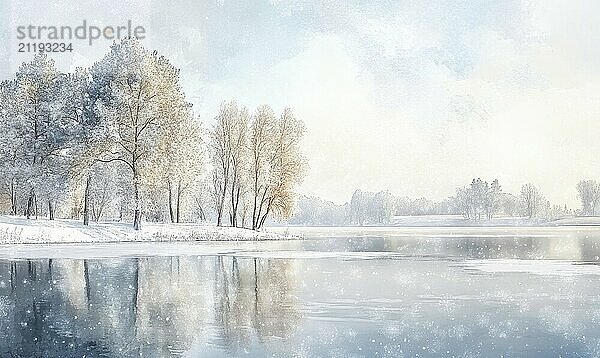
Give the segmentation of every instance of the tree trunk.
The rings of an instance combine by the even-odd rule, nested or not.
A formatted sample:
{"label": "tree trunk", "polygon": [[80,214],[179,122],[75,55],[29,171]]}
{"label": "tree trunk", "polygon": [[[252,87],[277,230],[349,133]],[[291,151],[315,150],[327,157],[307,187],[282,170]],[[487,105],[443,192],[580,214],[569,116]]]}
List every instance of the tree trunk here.
{"label": "tree trunk", "polygon": [[139,193],[139,189],[137,183],[133,186],[135,186],[134,193],[135,200],[134,221],[133,226],[134,230],[141,230],[141,214],[140,205],[139,200],[140,202]]}
{"label": "tree trunk", "polygon": [[141,214],[140,209],[136,208],[134,211],[134,225],[133,223],[134,230],[141,230]]}
{"label": "tree trunk", "polygon": [[198,211],[199,219],[202,221],[206,220],[205,219],[205,215],[201,205],[200,205],[198,200],[197,199],[198,207]]}
{"label": "tree trunk", "polygon": [[252,230],[255,230],[256,226],[255,221],[257,206],[258,187],[257,174],[255,170],[254,188],[253,197],[253,201],[252,220]]}
{"label": "tree trunk", "polygon": [[223,209],[225,206],[225,200],[227,197],[227,187],[229,186],[227,174],[230,171],[225,171],[224,177],[223,180],[223,188],[219,204],[217,210],[217,226],[223,226]]}
{"label": "tree trunk", "polygon": [[255,230],[259,230],[260,220],[263,207],[265,200],[267,189],[265,188],[260,201],[260,205],[258,207],[258,212],[255,210],[257,209],[256,202],[256,196],[255,199],[255,205],[253,215],[253,220],[252,229]]}
{"label": "tree trunk", "polygon": [[141,230],[141,211],[140,207],[141,207],[140,199],[139,180],[138,173],[136,169],[135,161],[133,166],[134,184],[134,196],[135,204],[134,217],[134,221],[133,226],[134,230]]}
{"label": "tree trunk", "polygon": [[[235,169],[234,171],[233,178],[231,188],[231,208],[230,223],[232,227],[236,227],[237,225],[237,215],[239,199],[239,184],[238,182],[236,186],[237,178],[237,174]],[[236,197],[236,190],[238,194]]]}
{"label": "tree trunk", "polygon": [[84,219],[83,223],[85,226],[89,225],[89,216],[90,206],[89,199],[90,193],[91,187],[90,189],[91,183],[91,177],[89,174],[86,181],[86,186],[84,194]]}
{"label": "tree trunk", "polygon": [[28,197],[27,204],[25,212],[26,218],[29,219],[31,218],[31,214],[33,202],[31,191]]}
{"label": "tree trunk", "polygon": [[122,200],[120,201],[119,212],[119,222],[122,222],[123,220],[125,208],[124,200]]}
{"label": "tree trunk", "polygon": [[95,222],[99,222],[99,218],[100,220],[104,207],[104,203],[102,206],[98,208],[94,215],[94,220]]}
{"label": "tree trunk", "polygon": [[173,206],[172,189],[171,181],[169,180],[167,181],[168,191],[168,201],[169,209],[170,219],[172,223],[175,223],[175,217],[174,210]]}
{"label": "tree trunk", "polygon": [[221,197],[220,204],[218,209],[217,222],[217,226],[222,226],[222,214],[226,197],[227,186],[225,184],[224,186]]}
{"label": "tree trunk", "polygon": [[48,200],[49,219],[50,220],[54,220],[55,216],[55,210],[54,206],[52,202],[52,200]]}
{"label": "tree trunk", "polygon": [[38,217],[38,213],[39,211],[38,206],[37,197],[34,192],[33,200],[35,213],[35,218],[37,221]]}
{"label": "tree trunk", "polygon": [[31,188],[28,199],[26,211],[26,218],[29,219],[30,219],[35,209],[35,192],[33,188]]}
{"label": "tree trunk", "polygon": [[236,189],[234,194],[234,192],[232,192],[232,193],[233,215],[232,226],[237,228],[238,224],[238,219],[239,205],[241,193],[241,189],[239,183]]}
{"label": "tree trunk", "polygon": [[182,192],[181,187],[181,180],[178,185],[177,191],[176,202],[176,222],[179,223],[180,223],[180,208]]}
{"label": "tree trunk", "polygon": [[12,215],[17,215],[17,195],[16,191],[17,191],[15,186],[14,179],[12,179],[10,188],[11,212]]}
{"label": "tree trunk", "polygon": [[257,228],[257,230],[260,230],[263,226],[270,211],[271,204],[269,204],[266,209],[265,213],[261,219],[259,224]]}

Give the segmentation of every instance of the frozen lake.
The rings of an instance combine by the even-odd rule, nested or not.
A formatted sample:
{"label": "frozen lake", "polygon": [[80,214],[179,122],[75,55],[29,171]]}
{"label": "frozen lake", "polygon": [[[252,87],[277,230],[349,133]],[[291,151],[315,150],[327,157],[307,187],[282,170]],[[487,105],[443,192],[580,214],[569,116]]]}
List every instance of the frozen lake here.
{"label": "frozen lake", "polygon": [[461,229],[380,228],[322,229],[297,229],[288,230],[308,236],[304,241],[252,242],[71,245],[1,247],[0,252],[0,356],[86,357],[243,356],[379,357],[446,356],[464,357],[477,356],[600,356],[600,230],[591,228]]}

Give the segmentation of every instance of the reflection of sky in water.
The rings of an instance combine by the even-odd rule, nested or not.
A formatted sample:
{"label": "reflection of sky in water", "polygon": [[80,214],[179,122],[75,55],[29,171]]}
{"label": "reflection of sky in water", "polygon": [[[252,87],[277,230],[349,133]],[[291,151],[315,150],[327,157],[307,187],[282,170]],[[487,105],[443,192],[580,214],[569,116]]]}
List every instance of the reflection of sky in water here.
{"label": "reflection of sky in water", "polygon": [[141,356],[159,357],[172,355],[201,356],[376,356],[580,356],[600,354],[600,299],[596,289],[600,268],[595,264],[600,251],[597,238],[583,238],[574,232],[561,238],[435,238],[385,237],[375,234],[357,238],[316,239],[303,242],[272,243],[278,252],[245,250],[225,255],[91,259],[47,259],[0,261],[0,356]]}

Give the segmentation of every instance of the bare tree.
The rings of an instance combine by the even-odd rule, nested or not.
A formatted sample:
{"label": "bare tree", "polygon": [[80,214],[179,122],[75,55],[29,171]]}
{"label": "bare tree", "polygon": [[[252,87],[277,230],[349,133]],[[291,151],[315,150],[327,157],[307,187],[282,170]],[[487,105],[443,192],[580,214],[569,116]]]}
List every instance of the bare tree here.
{"label": "bare tree", "polygon": [[251,136],[250,140],[251,150],[250,176],[252,180],[252,199],[253,203],[252,224],[252,229],[259,230],[264,224],[270,214],[283,218],[288,217],[292,214],[295,196],[293,191],[295,186],[303,177],[305,166],[305,161],[300,149],[299,144],[304,132],[304,124],[295,118],[290,109],[286,108],[280,118],[275,118],[271,109],[267,106],[258,107],[251,126]]}
{"label": "bare tree", "polygon": [[533,185],[533,184],[529,183],[522,186],[521,193],[521,203],[524,216],[528,217],[530,219],[536,216],[540,213],[543,208],[545,200],[544,197],[538,189]]}
{"label": "bare tree", "polygon": [[230,179],[232,147],[231,136],[234,124],[234,119],[238,111],[237,105],[235,101],[229,102],[222,102],[219,113],[215,119],[216,121],[211,132],[211,138],[212,161],[213,169],[212,173],[213,187],[213,194],[215,209],[217,216],[217,226],[222,226],[222,221],[223,213],[225,209],[227,193],[230,186]]}
{"label": "bare tree", "polygon": [[248,159],[248,124],[249,116],[246,108],[239,108],[235,101],[223,102],[211,133],[211,140],[213,175],[213,192],[218,226],[222,225],[224,212],[228,211],[231,226],[238,226],[238,218],[246,189],[245,181],[247,174],[246,168]]}
{"label": "bare tree", "polygon": [[257,108],[256,112],[252,118],[250,138],[250,150],[251,154],[250,167],[250,176],[252,183],[252,229],[255,230],[259,229],[260,219],[265,204],[268,200],[269,187],[270,165],[273,160],[274,153],[273,142],[273,137],[275,130],[275,115],[271,108],[265,105]]}
{"label": "bare tree", "polygon": [[242,198],[245,192],[247,170],[248,150],[248,124],[249,116],[246,108],[242,108],[232,120],[231,133],[230,132],[231,158],[230,173],[231,173],[230,206],[230,224],[234,227],[238,226],[238,219],[240,208],[243,202]]}

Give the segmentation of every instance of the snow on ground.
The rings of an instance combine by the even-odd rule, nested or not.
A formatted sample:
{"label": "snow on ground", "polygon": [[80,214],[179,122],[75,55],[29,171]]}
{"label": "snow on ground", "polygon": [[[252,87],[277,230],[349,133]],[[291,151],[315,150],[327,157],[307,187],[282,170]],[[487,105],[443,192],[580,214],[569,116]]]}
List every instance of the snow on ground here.
{"label": "snow on ground", "polygon": [[599,235],[600,226],[587,226],[578,227],[568,226],[479,226],[422,226],[418,227],[412,226],[372,226],[320,227],[316,226],[304,227],[300,226],[280,227],[270,227],[269,230],[273,232],[304,237],[363,237],[367,238],[372,236],[393,238],[398,237],[415,237],[436,239],[459,238],[503,238],[520,237],[559,238],[571,235]]}
{"label": "snow on ground", "polygon": [[471,260],[463,264],[456,265],[468,270],[490,273],[527,273],[541,275],[571,276],[580,275],[600,275],[600,265],[598,265],[598,261],[594,262],[587,262],[583,263],[564,260],[536,260],[502,259],[493,259],[489,260]]}
{"label": "snow on ground", "polygon": [[600,217],[596,216],[587,216],[585,217],[576,217],[564,218],[549,222],[548,225],[555,226],[600,226]]}
{"label": "snow on ground", "polygon": [[246,229],[226,227],[218,227],[210,225],[184,224],[143,223],[141,231],[135,231],[130,223],[109,222],[93,223],[85,227],[81,221],[61,219],[54,220],[40,219],[26,219],[21,217],[5,216],[0,216],[0,243],[90,243],[105,242],[192,241],[248,241],[285,239],[286,237],[272,233],[257,232]]}
{"label": "snow on ground", "polygon": [[545,225],[545,221],[540,219],[533,219],[531,220],[524,217],[495,217],[490,220],[485,220],[477,221],[465,219],[462,215],[419,215],[415,216],[395,216],[391,218],[391,226],[422,227],[457,227],[472,226],[476,227],[483,226],[494,227],[517,226],[536,226]]}

